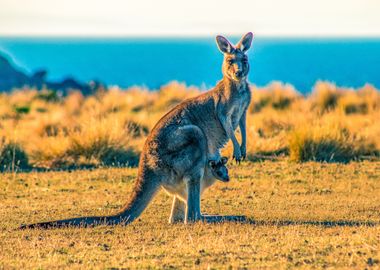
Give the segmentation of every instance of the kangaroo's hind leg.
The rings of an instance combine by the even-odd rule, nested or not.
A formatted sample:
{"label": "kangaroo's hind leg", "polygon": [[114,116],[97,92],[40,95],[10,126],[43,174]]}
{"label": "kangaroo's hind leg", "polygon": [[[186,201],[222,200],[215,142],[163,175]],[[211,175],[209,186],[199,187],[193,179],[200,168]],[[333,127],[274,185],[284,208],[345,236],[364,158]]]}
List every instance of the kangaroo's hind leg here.
{"label": "kangaroo's hind leg", "polygon": [[189,223],[197,221],[202,219],[200,207],[200,197],[201,193],[200,182],[203,177],[204,173],[204,165],[202,166],[195,166],[193,170],[189,174],[184,177],[186,183],[187,191],[187,207],[186,212],[185,223]]}
{"label": "kangaroo's hind leg", "polygon": [[176,196],[174,196],[172,206],[171,212],[169,220],[170,225],[171,224],[178,223],[182,223],[185,221],[186,209],[186,203],[181,200]]}
{"label": "kangaroo's hind leg", "polygon": [[[186,207],[185,222],[193,222],[201,219],[200,202],[200,184],[203,178],[205,165],[207,160],[207,143],[206,138],[201,129],[194,125],[185,125],[177,128],[171,132],[166,139],[167,143],[167,163],[179,177],[183,180],[182,184],[184,184],[183,189],[179,190],[178,196],[186,202]],[[173,207],[175,207],[176,202],[174,202]]]}
{"label": "kangaroo's hind leg", "polygon": [[202,216],[200,206],[201,184],[204,174],[205,167],[207,160],[207,143],[206,138],[198,126],[190,125],[179,127],[167,137],[167,146],[168,152],[166,160],[168,164],[178,175],[182,175],[186,186],[185,194],[177,194],[186,201],[185,223],[192,223],[200,220],[208,222],[239,221],[244,221],[245,218],[241,216]]}

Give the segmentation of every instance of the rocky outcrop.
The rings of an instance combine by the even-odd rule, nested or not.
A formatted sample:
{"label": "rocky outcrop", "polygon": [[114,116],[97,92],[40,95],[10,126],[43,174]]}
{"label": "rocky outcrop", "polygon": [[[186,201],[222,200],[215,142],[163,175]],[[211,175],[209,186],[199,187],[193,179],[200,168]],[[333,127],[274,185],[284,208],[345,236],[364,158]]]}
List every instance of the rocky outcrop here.
{"label": "rocky outcrop", "polygon": [[73,90],[77,90],[81,91],[85,95],[89,95],[100,89],[106,89],[105,85],[98,81],[92,81],[88,83],[84,83],[80,82],[74,78],[70,77],[66,78],[61,81],[55,82],[49,81],[46,79],[47,75],[47,70],[39,70],[30,76],[19,70],[13,66],[11,62],[5,55],[0,53],[0,92],[5,92],[10,91],[14,89],[25,87],[29,87],[38,89],[47,88],[51,90],[58,91],[64,95],[66,95],[69,91]]}
{"label": "rocky outcrop", "polygon": [[15,69],[5,57],[0,54],[0,91],[7,91],[12,89],[13,88],[18,88],[23,86],[29,83],[29,77],[25,74],[22,72]]}

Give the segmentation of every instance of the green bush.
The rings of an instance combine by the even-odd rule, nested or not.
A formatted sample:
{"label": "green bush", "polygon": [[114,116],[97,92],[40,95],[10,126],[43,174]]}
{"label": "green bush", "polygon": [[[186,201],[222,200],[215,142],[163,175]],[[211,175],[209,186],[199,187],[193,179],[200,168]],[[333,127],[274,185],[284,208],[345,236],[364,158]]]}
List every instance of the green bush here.
{"label": "green bush", "polygon": [[17,114],[28,114],[30,111],[30,106],[15,106],[14,109]]}

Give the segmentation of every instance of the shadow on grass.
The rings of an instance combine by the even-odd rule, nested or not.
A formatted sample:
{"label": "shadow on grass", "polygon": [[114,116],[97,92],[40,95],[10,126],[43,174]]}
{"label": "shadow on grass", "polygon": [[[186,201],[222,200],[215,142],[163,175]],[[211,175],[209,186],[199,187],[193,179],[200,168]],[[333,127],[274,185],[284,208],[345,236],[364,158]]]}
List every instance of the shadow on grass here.
{"label": "shadow on grass", "polygon": [[[206,221],[206,223],[213,224],[233,223],[236,224],[247,224],[255,226],[274,226],[278,227],[303,225],[323,227],[327,228],[332,227],[375,227],[380,225],[380,222],[368,221],[349,221],[345,220],[337,221],[302,221],[280,220],[255,220],[247,218],[243,216],[208,216],[210,219]],[[39,229],[58,229],[74,227],[81,228],[92,228],[96,226],[125,226],[126,224],[111,225],[107,225],[100,223],[88,226],[73,226],[69,225],[61,226],[53,226],[42,227]],[[27,229],[34,229],[38,228],[29,225],[23,224],[19,227],[14,229],[14,231],[22,230]]]}
{"label": "shadow on grass", "polygon": [[278,161],[282,160],[286,157],[289,156],[289,149],[287,148],[282,148],[272,151],[260,151],[256,152],[253,154],[248,154],[247,158],[248,160],[253,162],[270,161]]}
{"label": "shadow on grass", "polygon": [[363,226],[372,227],[379,226],[380,224],[379,222],[367,221],[354,221],[348,220],[332,221],[328,220],[320,221],[301,221],[281,220],[269,221],[248,219],[244,222],[244,221],[241,223],[245,223],[258,226],[282,226],[305,225],[315,226],[328,227],[356,227]]}
{"label": "shadow on grass", "polygon": [[255,220],[251,218],[244,216],[238,216],[234,215],[230,216],[210,215],[204,215],[205,221],[208,223],[229,222],[245,224],[248,224],[256,226],[286,226],[305,225],[327,227],[356,227],[363,226],[372,227],[379,226],[380,222],[370,221],[360,221],[344,220],[330,221],[332,220],[312,221],[308,220],[304,221],[300,220],[296,221],[290,220]]}
{"label": "shadow on grass", "polygon": [[342,220],[334,221],[328,220],[316,221],[312,221],[308,220],[304,221],[300,220],[296,221],[290,220],[256,220],[243,216],[234,215],[230,216],[210,215],[203,215],[204,218],[207,223],[218,223],[222,222],[233,223],[248,224],[256,226],[286,226],[307,225],[311,226],[332,227],[356,227],[363,226],[372,227],[379,226],[380,222],[370,221],[362,221]]}

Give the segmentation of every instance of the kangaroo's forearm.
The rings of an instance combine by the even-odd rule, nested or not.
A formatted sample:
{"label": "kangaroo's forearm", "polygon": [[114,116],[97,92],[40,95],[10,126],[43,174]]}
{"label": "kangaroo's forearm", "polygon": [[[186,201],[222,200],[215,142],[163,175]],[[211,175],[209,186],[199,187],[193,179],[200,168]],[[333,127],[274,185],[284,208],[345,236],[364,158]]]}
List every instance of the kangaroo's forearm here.
{"label": "kangaroo's forearm", "polygon": [[231,122],[227,117],[220,116],[219,119],[229,139],[231,139],[232,143],[233,143],[234,147],[238,147],[239,145],[239,144],[236,138]]}
{"label": "kangaroo's forearm", "polygon": [[246,113],[245,111],[241,118],[239,122],[239,129],[240,127],[242,141],[241,142],[241,146],[246,146]]}

